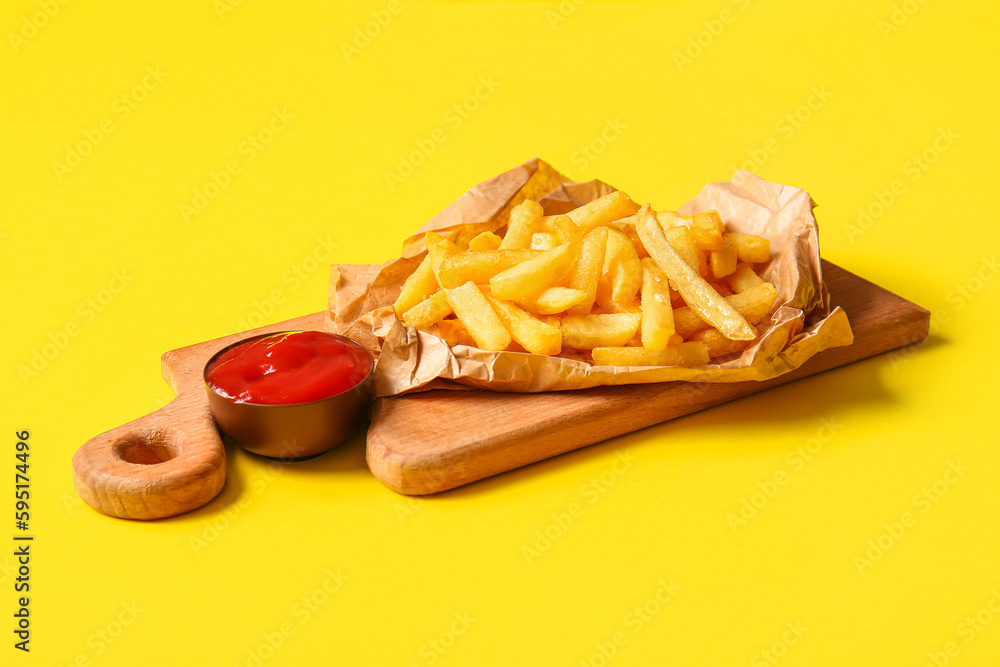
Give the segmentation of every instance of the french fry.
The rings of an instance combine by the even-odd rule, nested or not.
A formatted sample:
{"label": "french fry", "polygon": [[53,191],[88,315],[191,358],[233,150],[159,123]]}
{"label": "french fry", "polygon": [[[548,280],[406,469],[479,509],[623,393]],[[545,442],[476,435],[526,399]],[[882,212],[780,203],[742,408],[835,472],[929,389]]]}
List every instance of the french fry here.
{"label": "french fry", "polygon": [[723,333],[726,337],[735,340],[752,340],[756,335],[745,319],[699,275],[680,256],[667,240],[659,223],[647,204],[640,210],[637,230],[647,250],[669,279],[671,285],[681,294],[688,306],[701,318]]}
{"label": "french fry", "polygon": [[511,344],[511,336],[487,298],[473,282],[469,281],[457,288],[443,290],[449,304],[479,348],[490,351],[498,351],[506,349]]}
{"label": "french fry", "polygon": [[572,222],[572,218],[567,214],[558,214],[543,217],[537,231],[542,232],[555,234],[558,239],[560,230],[566,230],[565,222]]}
{"label": "french fry", "polygon": [[570,287],[584,292],[585,296],[578,304],[571,306],[568,310],[569,315],[583,315],[590,312],[595,301],[598,284],[602,274],[604,258],[608,235],[608,228],[602,226],[592,230],[584,236],[579,254],[574,266],[570,282]]}
{"label": "french fry", "polygon": [[641,345],[649,350],[665,350],[674,332],[673,309],[671,305],[667,278],[652,259],[646,258],[642,262],[641,315]]}
{"label": "french fry", "polygon": [[631,199],[627,194],[621,191],[616,191],[592,201],[572,211],[567,214],[580,229],[583,233],[587,233],[594,228],[633,214],[637,212],[639,207]]}
{"label": "french fry", "polygon": [[726,297],[731,296],[733,292],[727,283],[723,282],[713,281],[709,281],[710,286],[718,292],[721,296]]}
{"label": "french fry", "polygon": [[699,270],[699,259],[697,249],[694,243],[693,236],[689,228],[685,226],[678,226],[667,229],[664,233],[666,239],[684,261],[695,270]]}
{"label": "french fry", "polygon": [[442,291],[438,291],[404,313],[402,320],[405,325],[424,330],[452,313],[452,309]]}
{"label": "french fry", "polygon": [[608,276],[603,290],[598,285],[597,300],[599,305],[606,310],[614,312],[627,311],[633,305],[636,293],[642,283],[642,267],[634,246],[622,232],[608,227],[608,236],[604,259],[604,275]]}
{"label": "french fry", "polygon": [[683,216],[674,211],[661,211],[655,213],[657,219],[664,231],[672,227],[681,226],[689,226],[689,221]]}
{"label": "french fry", "polygon": [[457,345],[466,345],[472,347],[476,346],[475,341],[461,322],[456,319],[444,319],[437,322],[438,332],[438,336],[442,338],[452,346]]}
{"label": "french fry", "polygon": [[765,282],[725,298],[750,324],[755,324],[766,318],[777,296],[777,290],[773,284]]}
{"label": "french fry", "polygon": [[709,357],[712,358],[718,357],[741,351],[750,345],[752,341],[734,341],[727,338],[715,329],[710,328],[694,333],[691,340],[703,343],[707,348]]}
{"label": "french fry", "polygon": [[532,235],[530,246],[533,250],[550,250],[558,245],[557,239],[554,233],[546,232],[537,232]]}
{"label": "french fry", "polygon": [[583,302],[587,297],[587,293],[582,290],[559,286],[552,286],[532,295],[516,300],[517,305],[536,315],[552,315],[565,312]]}
{"label": "french fry", "polygon": [[562,334],[559,327],[548,324],[536,318],[527,312],[509,303],[490,297],[486,297],[514,340],[530,353],[548,355],[556,355],[561,351],[562,341]]}
{"label": "french fry", "polygon": [[394,304],[396,315],[401,318],[406,312],[438,290],[438,284],[432,269],[429,252],[409,277],[404,281],[399,295]]}
{"label": "french fry", "polygon": [[583,237],[583,232],[579,226],[567,215],[559,215],[553,217],[549,224],[556,236],[560,244],[569,243],[578,247]]}
{"label": "french fry", "polygon": [[705,344],[701,342],[687,342],[680,345],[660,350],[652,350],[642,347],[601,347],[592,349],[592,355],[595,363],[599,365],[616,366],[695,366],[709,363],[709,352]]}
{"label": "french fry", "polygon": [[759,333],[754,325],[767,318],[777,296],[775,287],[758,276],[752,265],[770,261],[770,241],[752,234],[728,233],[716,210],[682,216],[672,211],[653,212],[648,204],[640,208],[624,192],[615,192],[565,214],[544,217],[540,204],[527,199],[513,209],[504,237],[485,231],[470,239],[468,253],[441,234],[429,231],[424,237],[429,252],[405,282],[393,307],[403,324],[435,333],[452,345],[474,345],[487,351],[512,350],[620,366],[694,366],[743,351]]}
{"label": "french fry", "polygon": [[526,199],[511,210],[506,232],[499,249],[526,249],[530,247],[531,237],[541,220],[543,211],[541,205],[534,201]]}
{"label": "french fry", "polygon": [[427,232],[425,236],[425,243],[428,249],[428,255],[430,259],[431,268],[437,283],[440,287],[441,282],[440,273],[440,268],[444,260],[450,256],[462,253],[462,249],[457,245],[439,234],[432,232]]}
{"label": "french fry", "polygon": [[[680,225],[687,226],[687,222],[684,218],[673,211],[657,211],[655,214],[662,227],[665,231],[676,225]],[[610,224],[617,226],[619,225],[635,227],[638,223],[638,214],[633,214],[617,220]]]}
{"label": "french fry", "polygon": [[494,250],[499,248],[502,241],[501,237],[494,233],[489,231],[484,231],[469,241],[469,250],[475,252],[480,252],[488,250]]}
{"label": "french fry", "polygon": [[740,262],[756,263],[767,262],[770,258],[770,243],[768,239],[756,235],[735,233],[729,233],[724,236],[729,238],[734,247]]}
{"label": "french fry", "polygon": [[576,246],[571,243],[565,243],[494,275],[489,281],[493,296],[500,299],[511,300],[519,299],[541,291],[552,285],[569,270],[576,256]]}
{"label": "french fry", "polygon": [[754,272],[752,266],[745,264],[740,264],[731,275],[727,277],[727,281],[734,293],[739,293],[764,282],[763,279]]}
{"label": "french fry", "polygon": [[494,275],[539,255],[541,251],[497,249],[478,252],[461,252],[449,255],[441,261],[438,270],[438,281],[443,288],[451,289],[469,281],[479,284],[486,284]]}
{"label": "french fry", "polygon": [[698,262],[698,271],[700,276],[704,278],[709,275],[709,252],[698,248],[696,251]]}
{"label": "french fry", "polygon": [[737,264],[737,258],[736,251],[731,239],[720,237],[721,242],[721,246],[718,250],[714,250],[710,253],[711,275],[716,279],[720,279],[730,275],[736,270]]}
{"label": "french fry", "polygon": [[679,293],[671,285],[670,290],[670,295],[672,306],[673,304],[675,308],[683,306],[684,304],[683,300]]}
{"label": "french fry", "polygon": [[560,324],[563,337],[563,345],[578,349],[592,349],[597,347],[624,346],[639,329],[641,318],[640,313],[613,313],[563,317]]}
{"label": "french fry", "polygon": [[643,245],[641,240],[638,236],[634,223],[635,216],[632,216],[633,224],[628,224],[621,221],[617,221],[609,224],[608,226],[621,232],[627,236],[635,248],[640,260],[649,256]]}
{"label": "french fry", "polygon": [[[733,308],[749,323],[757,323],[767,316],[776,297],[776,289],[769,283],[761,283],[742,292],[726,297],[725,301]],[[686,337],[711,326],[705,321],[693,310],[689,307],[682,307],[673,311],[676,332]]]}
{"label": "french fry", "polygon": [[687,220],[696,245],[700,250],[711,251],[721,250],[723,246],[723,235],[725,231],[724,225],[717,211],[711,210],[683,217]]}

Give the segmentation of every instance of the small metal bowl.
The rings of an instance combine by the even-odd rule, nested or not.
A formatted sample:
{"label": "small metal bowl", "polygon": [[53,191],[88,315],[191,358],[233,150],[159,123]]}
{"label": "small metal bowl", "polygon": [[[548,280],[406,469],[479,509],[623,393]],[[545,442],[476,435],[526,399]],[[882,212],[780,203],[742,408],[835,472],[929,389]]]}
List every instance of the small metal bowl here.
{"label": "small metal bowl", "polygon": [[312,458],[344,442],[355,433],[368,416],[368,407],[372,397],[375,362],[370,352],[358,342],[343,336],[322,332],[347,344],[365,351],[372,363],[371,370],[364,380],[347,391],[312,402],[292,404],[268,404],[237,402],[215,391],[207,382],[207,375],[215,360],[227,351],[256,339],[283,333],[298,333],[293,331],[262,334],[244,339],[217,351],[206,364],[203,375],[211,410],[220,429],[248,451],[267,457],[284,460]]}

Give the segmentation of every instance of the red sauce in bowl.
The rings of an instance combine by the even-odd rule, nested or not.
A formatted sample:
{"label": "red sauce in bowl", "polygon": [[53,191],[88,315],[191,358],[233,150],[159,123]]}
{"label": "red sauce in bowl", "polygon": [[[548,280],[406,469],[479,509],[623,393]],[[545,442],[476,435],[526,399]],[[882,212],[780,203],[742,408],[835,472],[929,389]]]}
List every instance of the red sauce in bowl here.
{"label": "red sauce in bowl", "polygon": [[315,331],[281,333],[254,339],[229,349],[214,360],[206,371],[205,378],[211,389],[234,402],[273,405],[288,405],[318,401],[346,392],[361,383],[372,372],[373,361],[368,351],[358,343],[328,333]]}

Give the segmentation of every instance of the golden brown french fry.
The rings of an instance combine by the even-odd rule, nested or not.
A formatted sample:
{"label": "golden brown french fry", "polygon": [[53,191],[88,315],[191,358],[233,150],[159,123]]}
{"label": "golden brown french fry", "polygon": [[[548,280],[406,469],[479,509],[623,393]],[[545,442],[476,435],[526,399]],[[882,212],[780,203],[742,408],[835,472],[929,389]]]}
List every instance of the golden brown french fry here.
{"label": "golden brown french fry", "polygon": [[399,295],[394,304],[396,315],[401,318],[406,312],[438,290],[438,285],[432,269],[430,256],[428,253],[403,284]]}
{"label": "golden brown french fry", "polygon": [[456,288],[443,290],[449,304],[480,349],[491,351],[505,350],[511,343],[511,336],[488,300],[474,283],[470,281]]}
{"label": "golden brown french fry", "polygon": [[750,345],[753,341],[734,341],[727,338],[716,330],[710,328],[698,332],[692,335],[692,340],[700,342],[706,345],[709,357],[712,358],[718,357],[741,351]]}
{"label": "golden brown french fry", "polygon": [[563,317],[560,324],[563,337],[563,345],[579,349],[592,349],[596,347],[623,346],[634,336],[640,325],[641,317],[640,313],[613,313]]}
{"label": "golden brown french fry", "polygon": [[[659,211],[654,212],[664,231],[680,223],[687,227],[687,221],[684,220],[683,217],[672,211]],[[638,223],[638,214],[633,214],[617,220],[609,224],[618,225],[623,225],[636,226]]]}
{"label": "golden brown french fry", "polygon": [[540,251],[527,249],[522,250],[497,249],[478,252],[461,252],[448,256],[442,260],[438,269],[438,280],[443,288],[454,288],[466,282],[471,281],[477,284],[486,284],[494,275],[539,255]]}
{"label": "golden brown french fry", "polygon": [[764,282],[763,279],[754,272],[752,266],[745,264],[739,264],[730,276],[728,276],[726,281],[734,292],[738,293]]}
{"label": "golden brown french fry", "polygon": [[476,346],[475,341],[461,322],[456,319],[445,319],[437,322],[438,333],[437,335],[445,340],[450,346],[459,345],[466,345],[472,347]]}
{"label": "golden brown french fry", "polygon": [[[632,215],[633,224],[629,224],[622,221],[617,221],[609,224],[608,227],[615,229],[626,235],[635,248],[639,258],[642,259],[649,256],[641,240],[638,236],[634,223],[636,217]],[[628,220],[628,218],[622,220]]]}
{"label": "golden brown french fry", "polygon": [[553,230],[560,244],[570,243],[578,247],[583,237],[583,232],[579,226],[567,215],[559,215],[553,217],[549,224],[551,229]]}
{"label": "golden brown french fry", "polygon": [[548,355],[556,355],[561,351],[562,339],[562,334],[559,327],[548,324],[534,317],[527,312],[507,302],[490,297],[486,297],[515,341],[530,353]]}
{"label": "golden brown french fry", "polygon": [[424,331],[433,324],[446,317],[452,313],[452,309],[442,291],[438,291],[404,313],[402,320],[404,324]]}
{"label": "golden brown french fry", "polygon": [[678,226],[669,228],[665,232],[665,237],[670,244],[677,252],[679,256],[695,270],[699,270],[699,259],[697,249],[694,243],[693,236],[689,228],[685,226]]}
{"label": "golden brown french fry", "polygon": [[541,218],[536,228],[536,232],[555,233],[556,229],[553,223],[558,216],[559,215],[549,215]]}
{"label": "golden brown french fry", "polygon": [[575,260],[577,247],[571,243],[565,243],[494,275],[489,281],[493,297],[506,300],[516,300],[541,291],[551,286],[564,274],[569,270]]}
{"label": "golden brown french fry", "polygon": [[726,297],[731,296],[733,292],[726,282],[709,281],[709,283],[721,296]]}
{"label": "golden brown french fry", "polygon": [[701,342],[686,342],[674,347],[669,347],[663,350],[652,350],[642,347],[601,347],[592,349],[592,355],[596,364],[614,366],[695,366],[709,363],[709,354],[706,345]]}
{"label": "golden brown french fry", "polygon": [[671,285],[681,294],[688,306],[702,319],[708,322],[729,338],[735,340],[751,340],[756,336],[746,320],[693,269],[680,256],[667,240],[661,227],[647,204],[639,212],[639,224],[637,229],[648,252],[667,276]]}
{"label": "golden brown french fry", "polygon": [[735,233],[731,233],[724,235],[729,238],[733,245],[740,261],[744,262],[755,263],[767,262],[770,258],[770,244],[768,239],[756,235]]}
{"label": "golden brown french fry", "polygon": [[585,205],[571,211],[567,214],[580,229],[583,233],[587,233],[594,228],[633,214],[637,212],[638,207],[625,192],[617,191],[592,201]]}
{"label": "golden brown french fry", "polygon": [[537,232],[532,235],[530,247],[535,250],[549,250],[559,245],[555,234],[550,232]]}
{"label": "golden brown french fry", "polygon": [[696,253],[698,260],[698,274],[704,278],[708,276],[710,271],[709,264],[709,252],[697,248]]}
{"label": "golden brown french fry", "polygon": [[[725,301],[733,308],[749,323],[757,323],[767,316],[776,297],[776,290],[772,284],[763,282],[736,294],[725,297]],[[689,307],[684,307],[673,310],[676,331],[683,336],[688,337],[695,333],[711,326]]]}
{"label": "golden brown french fry", "polygon": [[735,248],[729,238],[721,238],[722,248],[710,252],[711,274],[715,279],[720,279],[730,275],[736,270],[737,264],[737,258]]}
{"label": "golden brown french fry", "polygon": [[671,303],[676,308],[685,305],[679,293],[671,285],[670,290]]}
{"label": "golden brown french fry", "polygon": [[607,287],[602,290],[599,285],[597,300],[600,306],[606,310],[616,312],[627,311],[634,303],[636,294],[642,282],[642,267],[634,246],[622,232],[608,227],[608,236],[604,259],[603,273],[608,277]]}
{"label": "golden brown french fry", "polygon": [[498,249],[502,242],[502,238],[496,234],[490,231],[484,231],[469,241],[469,250],[475,252]]}
{"label": "golden brown french fry", "polygon": [[435,232],[427,232],[425,236],[425,243],[428,249],[428,255],[430,259],[431,268],[437,283],[441,286],[440,268],[444,260],[450,256],[462,253],[462,249],[458,245]]}
{"label": "golden brown french fry", "polygon": [[582,290],[559,286],[552,286],[538,293],[516,300],[517,305],[536,315],[552,315],[564,312],[582,302],[587,297],[587,293]]}
{"label": "golden brown french fry", "polygon": [[609,228],[601,226],[591,230],[583,239],[578,257],[574,266],[570,282],[570,287],[584,292],[585,296],[580,302],[567,310],[569,315],[583,315],[590,312],[595,301],[598,284],[602,273]]}
{"label": "golden brown french fry", "polygon": [[760,284],[736,294],[726,297],[727,302],[743,315],[749,323],[755,324],[768,316],[777,295],[777,290],[773,284],[766,282]]}
{"label": "golden brown french fry", "polygon": [[526,199],[512,209],[510,215],[507,230],[500,245],[500,249],[526,249],[530,247],[531,238],[542,218],[542,207],[535,201]]}
{"label": "golden brown french fry", "polygon": [[725,231],[724,225],[717,211],[711,210],[683,217],[687,220],[696,245],[700,250],[711,251],[721,250],[723,246],[723,235]]}
{"label": "golden brown french fry", "polygon": [[651,258],[642,259],[641,322],[641,345],[649,350],[665,350],[674,332],[673,310],[670,299],[668,280],[661,270]]}

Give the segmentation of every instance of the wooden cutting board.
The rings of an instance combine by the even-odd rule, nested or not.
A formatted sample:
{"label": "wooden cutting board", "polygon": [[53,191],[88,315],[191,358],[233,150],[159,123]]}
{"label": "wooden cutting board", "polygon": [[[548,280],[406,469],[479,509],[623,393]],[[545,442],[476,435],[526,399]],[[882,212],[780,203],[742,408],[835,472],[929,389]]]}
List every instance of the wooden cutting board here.
{"label": "wooden cutting board", "polygon": [[[367,439],[367,461],[374,475],[388,487],[403,494],[420,495],[443,491],[620,435],[923,340],[928,332],[930,312],[825,260],[823,270],[833,305],[840,305],[848,314],[856,339],[851,346],[823,351],[796,370],[768,381],[720,384],[676,383],[618,386],[573,391],[530,394],[440,390],[376,400]],[[154,519],[180,514],[204,505],[220,491],[225,481],[225,450],[209,410],[202,374],[205,363],[220,348],[255,334],[297,329],[325,329],[325,311],[167,352],[162,357],[163,376],[178,395],[170,404],[150,414],[95,437],[79,448],[73,461],[75,487],[83,499],[98,511],[123,518]]]}

